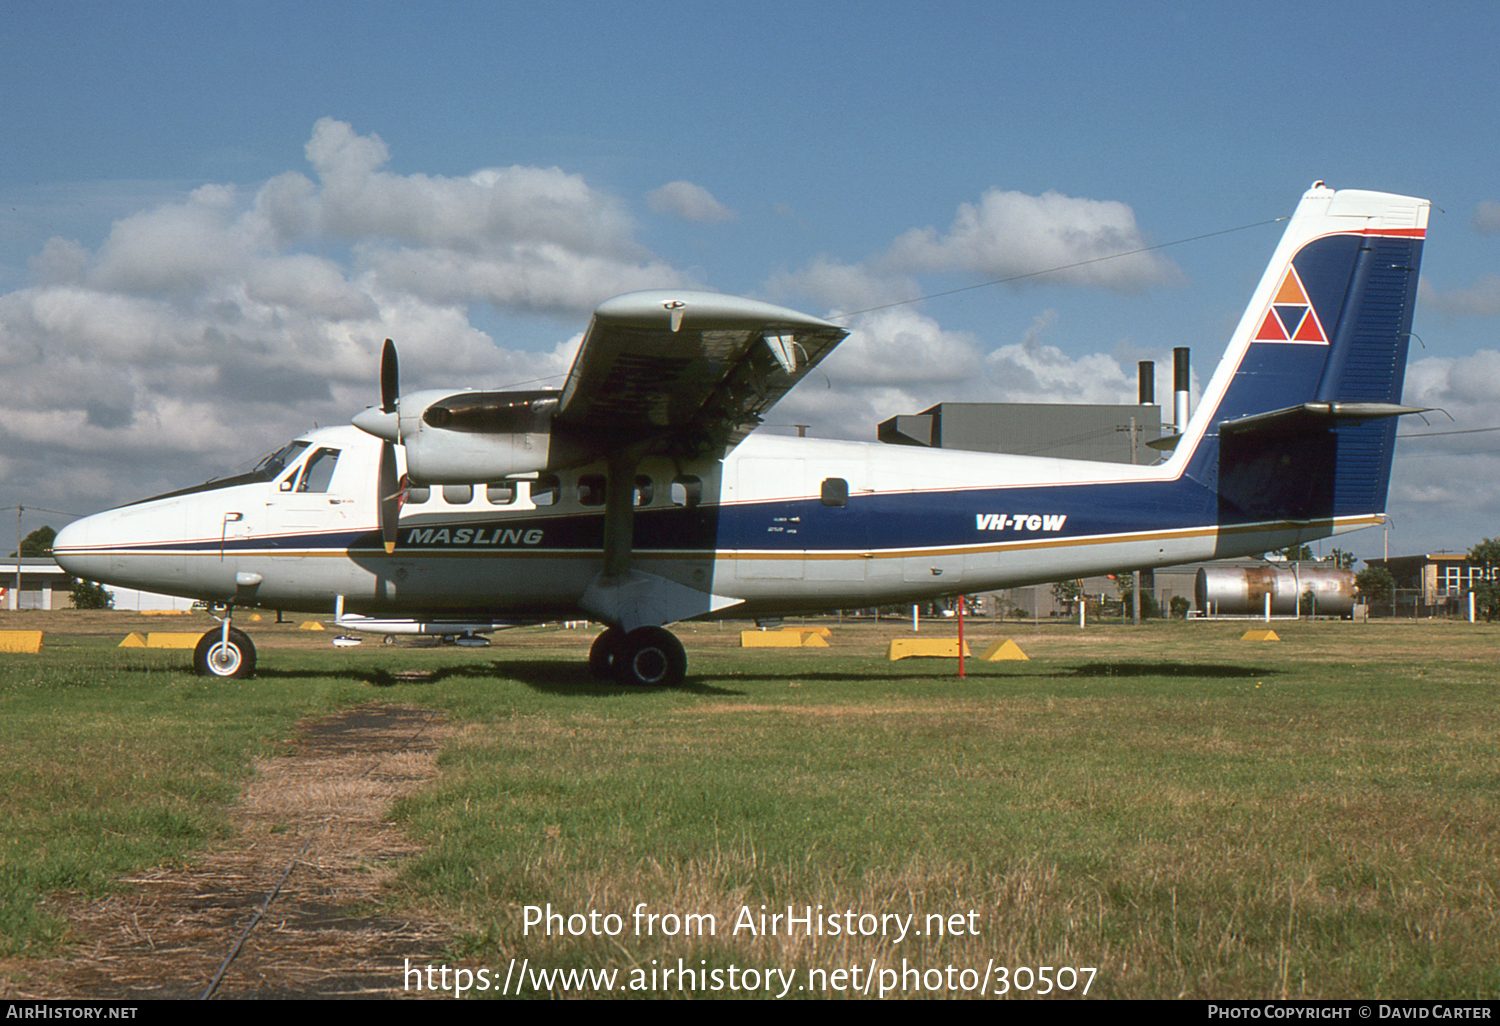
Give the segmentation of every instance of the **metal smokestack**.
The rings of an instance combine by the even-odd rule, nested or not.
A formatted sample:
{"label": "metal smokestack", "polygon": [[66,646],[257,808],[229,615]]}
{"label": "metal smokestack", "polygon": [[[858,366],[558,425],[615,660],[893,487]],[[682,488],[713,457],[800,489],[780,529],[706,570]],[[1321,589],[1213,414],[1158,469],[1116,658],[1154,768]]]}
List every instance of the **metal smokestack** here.
{"label": "metal smokestack", "polygon": [[1154,405],[1154,363],[1150,361],[1139,361],[1138,366],[1138,401],[1140,405]]}
{"label": "metal smokestack", "polygon": [[1190,348],[1178,347],[1173,349],[1174,377],[1174,397],[1173,420],[1176,431],[1180,434],[1184,431],[1189,417],[1190,391]]}

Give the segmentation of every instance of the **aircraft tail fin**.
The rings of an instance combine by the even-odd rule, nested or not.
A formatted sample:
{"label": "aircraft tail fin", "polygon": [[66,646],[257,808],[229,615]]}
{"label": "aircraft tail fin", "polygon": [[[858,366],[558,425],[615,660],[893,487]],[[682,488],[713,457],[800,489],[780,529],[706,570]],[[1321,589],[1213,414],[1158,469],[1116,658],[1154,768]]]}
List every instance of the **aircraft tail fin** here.
{"label": "aircraft tail fin", "polygon": [[1373,192],[1327,189],[1320,181],[1304,195],[1174,455],[1173,461],[1185,461],[1185,474],[1219,494],[1220,524],[1337,519],[1384,512],[1398,415],[1417,411],[1400,405],[1422,248],[1430,205],[1426,200]]}

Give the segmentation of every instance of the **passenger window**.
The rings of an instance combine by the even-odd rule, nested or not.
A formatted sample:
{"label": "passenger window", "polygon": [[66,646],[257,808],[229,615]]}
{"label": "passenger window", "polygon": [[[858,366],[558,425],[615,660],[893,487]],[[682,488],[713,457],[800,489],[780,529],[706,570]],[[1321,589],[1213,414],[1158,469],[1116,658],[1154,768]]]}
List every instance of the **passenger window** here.
{"label": "passenger window", "polygon": [[492,505],[510,505],[516,501],[517,490],[514,482],[499,482],[486,485],[486,501]]}
{"label": "passenger window", "polygon": [[326,493],[336,466],[340,451],[323,448],[316,451],[307,461],[297,491],[311,493]]}
{"label": "passenger window", "polygon": [[654,497],[654,485],[652,479],[645,475],[636,476],[633,497],[633,504],[638,507],[651,505]]}
{"label": "passenger window", "polygon": [[580,505],[591,507],[595,507],[606,504],[606,478],[602,475],[592,474],[579,476],[577,487],[577,494]]}
{"label": "passenger window", "polygon": [[431,488],[428,486],[409,486],[406,490],[405,504],[410,505],[417,505],[426,503],[430,500],[431,494]]}
{"label": "passenger window", "polygon": [[560,493],[560,479],[555,475],[541,475],[532,481],[530,492],[533,503],[537,506],[549,506],[557,503]]}
{"label": "passenger window", "polygon": [[842,507],[847,505],[849,494],[849,488],[847,480],[840,478],[828,478],[823,480],[821,487],[821,501],[824,506],[835,507]]}
{"label": "passenger window", "polygon": [[443,498],[445,503],[449,505],[464,505],[470,503],[473,498],[473,486],[467,484],[459,485],[449,484],[442,487]]}
{"label": "passenger window", "polygon": [[694,507],[700,503],[702,495],[702,483],[700,478],[690,475],[680,475],[671,482],[671,499],[674,505],[684,507]]}

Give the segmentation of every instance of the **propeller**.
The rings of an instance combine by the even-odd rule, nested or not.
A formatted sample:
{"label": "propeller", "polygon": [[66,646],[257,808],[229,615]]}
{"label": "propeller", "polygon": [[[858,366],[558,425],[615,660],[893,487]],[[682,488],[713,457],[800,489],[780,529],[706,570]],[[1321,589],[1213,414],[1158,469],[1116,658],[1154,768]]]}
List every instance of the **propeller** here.
{"label": "propeller", "polygon": [[[377,487],[378,517],[383,544],[387,554],[392,554],[396,547],[400,511],[404,497],[404,489],[399,479],[394,441],[382,438]],[[396,349],[392,339],[386,339],[383,347],[380,370],[381,412],[388,415],[399,412],[399,369]]]}
{"label": "propeller", "polygon": [[399,366],[395,344],[391,339],[386,339],[383,346],[380,371],[381,397],[381,410],[385,413],[396,412],[399,404]]}

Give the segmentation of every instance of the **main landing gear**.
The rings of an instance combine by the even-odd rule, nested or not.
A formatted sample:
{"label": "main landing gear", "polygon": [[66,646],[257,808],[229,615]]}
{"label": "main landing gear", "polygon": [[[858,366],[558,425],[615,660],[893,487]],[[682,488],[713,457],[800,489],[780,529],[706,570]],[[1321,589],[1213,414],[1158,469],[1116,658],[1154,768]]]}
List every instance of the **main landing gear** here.
{"label": "main landing gear", "polygon": [[612,678],[624,685],[659,687],[674,687],[684,683],[686,667],[686,654],[680,641],[670,632],[659,626],[643,626],[627,632],[617,627],[609,627],[596,638],[589,655],[590,670],[596,678]]}

